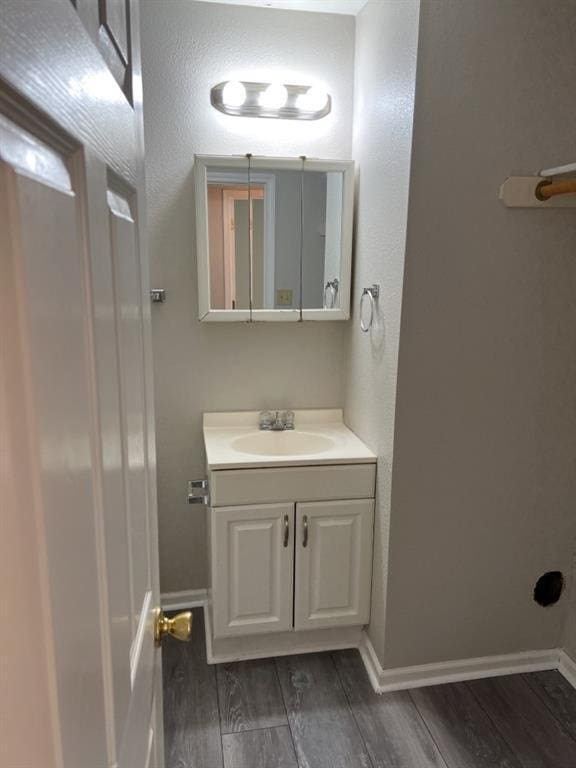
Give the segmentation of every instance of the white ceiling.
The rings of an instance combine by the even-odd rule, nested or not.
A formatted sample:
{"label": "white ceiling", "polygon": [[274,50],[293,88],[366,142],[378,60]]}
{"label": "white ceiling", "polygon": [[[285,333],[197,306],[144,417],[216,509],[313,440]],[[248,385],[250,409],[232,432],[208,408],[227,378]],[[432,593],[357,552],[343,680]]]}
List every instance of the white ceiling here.
{"label": "white ceiling", "polygon": [[212,2],[239,5],[243,5],[301,11],[308,11],[352,15],[356,15],[363,7],[368,0],[201,0],[204,2]]}

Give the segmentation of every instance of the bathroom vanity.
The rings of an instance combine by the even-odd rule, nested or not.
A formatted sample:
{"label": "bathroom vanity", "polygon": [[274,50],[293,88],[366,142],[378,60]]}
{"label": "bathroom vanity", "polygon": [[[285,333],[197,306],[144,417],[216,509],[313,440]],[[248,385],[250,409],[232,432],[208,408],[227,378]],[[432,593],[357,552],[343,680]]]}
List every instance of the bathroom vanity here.
{"label": "bathroom vanity", "polygon": [[257,412],[204,414],[204,429],[209,491],[207,518],[210,581],[206,620],[208,659],[211,663],[247,658],[358,646],[362,626],[369,621],[372,561],[376,457],[344,424],[341,410],[296,411],[294,431],[260,431]]}

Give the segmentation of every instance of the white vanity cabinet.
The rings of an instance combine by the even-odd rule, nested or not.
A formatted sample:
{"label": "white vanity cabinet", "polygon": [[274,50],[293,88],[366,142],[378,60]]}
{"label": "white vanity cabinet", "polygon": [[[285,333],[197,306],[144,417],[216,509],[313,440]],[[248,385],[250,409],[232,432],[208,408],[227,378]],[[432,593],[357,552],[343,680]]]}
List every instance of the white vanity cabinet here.
{"label": "white vanity cabinet", "polygon": [[211,663],[357,647],[361,646],[363,626],[369,623],[372,566],[376,456],[344,423],[342,410],[294,411],[295,430],[270,431],[259,429],[259,412],[204,414],[204,435],[208,479],[190,482],[189,494],[190,503],[206,503],[209,562],[208,600],[205,608],[207,660]]}
{"label": "white vanity cabinet", "polygon": [[[213,639],[332,628],[360,626],[369,621],[373,536],[375,464],[325,467],[298,467],[251,470],[235,470],[211,473],[212,505],[208,511],[211,570],[210,606]],[[252,472],[249,498],[262,503],[232,505],[228,503],[236,485],[240,500],[247,498],[242,472]],[[363,498],[341,499],[330,498],[334,492],[344,494],[347,486]],[[326,484],[326,472],[336,480]],[[320,483],[313,482],[316,472]],[[289,493],[293,496],[289,501],[284,499]],[[224,499],[225,506],[217,506]]]}

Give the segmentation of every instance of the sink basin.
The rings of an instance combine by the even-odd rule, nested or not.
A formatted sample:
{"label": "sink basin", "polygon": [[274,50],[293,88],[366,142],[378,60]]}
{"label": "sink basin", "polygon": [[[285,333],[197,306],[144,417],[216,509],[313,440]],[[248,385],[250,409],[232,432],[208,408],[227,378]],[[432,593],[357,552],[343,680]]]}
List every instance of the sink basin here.
{"label": "sink basin", "polygon": [[327,436],[301,431],[261,431],[256,433],[242,436],[233,440],[230,445],[236,451],[249,454],[265,456],[269,455],[274,456],[309,455],[322,453],[334,447],[335,441]]}
{"label": "sink basin", "polygon": [[210,471],[226,469],[234,469],[363,463],[375,463],[376,456],[343,422],[343,412],[339,409],[323,409],[319,410],[295,410],[296,429],[278,432],[258,430],[259,412],[251,411],[224,413],[206,413],[203,418],[203,430],[207,464]]}

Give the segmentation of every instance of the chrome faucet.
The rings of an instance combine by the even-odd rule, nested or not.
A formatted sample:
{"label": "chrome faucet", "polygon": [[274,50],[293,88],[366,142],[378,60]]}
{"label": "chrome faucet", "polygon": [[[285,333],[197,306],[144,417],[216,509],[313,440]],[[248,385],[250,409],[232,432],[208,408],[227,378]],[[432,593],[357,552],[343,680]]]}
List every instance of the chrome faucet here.
{"label": "chrome faucet", "polygon": [[294,412],[289,410],[285,411],[265,411],[260,413],[259,418],[259,430],[276,431],[294,430]]}

